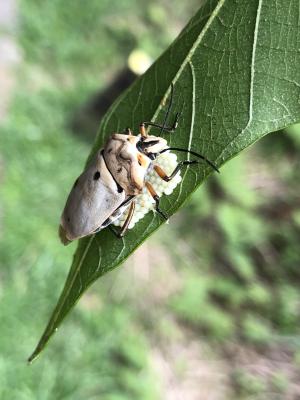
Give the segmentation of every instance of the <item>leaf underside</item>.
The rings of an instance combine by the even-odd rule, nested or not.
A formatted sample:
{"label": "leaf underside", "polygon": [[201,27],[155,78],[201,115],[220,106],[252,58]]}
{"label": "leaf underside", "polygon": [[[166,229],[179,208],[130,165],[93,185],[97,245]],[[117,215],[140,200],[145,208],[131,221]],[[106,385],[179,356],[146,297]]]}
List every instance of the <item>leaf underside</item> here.
{"label": "leaf underside", "polygon": [[[136,81],[112,106],[102,121],[90,158],[113,132],[122,132],[128,125],[136,132],[141,121],[162,121],[166,110],[166,101],[172,81],[174,85],[173,113],[183,110],[178,128],[174,134],[164,134],[170,145],[195,150],[220,166],[266,134],[300,121],[300,43],[298,39],[299,21],[299,0],[208,0],[191,20],[176,40],[145,74]],[[30,362],[39,354],[62,321],[84,292],[95,280],[121,263],[151,234],[164,222],[157,214],[150,212],[122,239],[118,239],[107,229],[97,234],[80,240],[73,261],[65,286],[54,311],[36,349],[29,359]],[[184,170],[182,184],[170,195],[162,197],[161,208],[171,216],[212,170],[208,165],[201,164]],[[151,134],[160,134],[154,130]]]}

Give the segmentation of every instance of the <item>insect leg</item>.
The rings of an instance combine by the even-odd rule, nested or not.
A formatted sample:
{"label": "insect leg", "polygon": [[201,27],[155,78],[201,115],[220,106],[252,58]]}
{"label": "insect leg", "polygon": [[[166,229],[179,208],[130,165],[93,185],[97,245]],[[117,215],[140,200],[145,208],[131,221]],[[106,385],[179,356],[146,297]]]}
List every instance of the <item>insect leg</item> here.
{"label": "insect leg", "polygon": [[170,127],[154,123],[155,122],[142,122],[140,125],[140,132],[142,135],[141,130],[145,130],[146,127],[150,126],[158,128],[164,131],[170,132],[170,133],[175,131],[178,125],[178,121],[180,116],[180,113],[176,113],[175,118],[173,123]]}
{"label": "insect leg", "polygon": [[180,161],[177,165],[173,172],[169,175],[167,175],[163,169],[158,165],[155,165],[154,168],[155,172],[160,176],[160,178],[167,182],[171,181],[173,179],[183,166],[188,165],[198,164],[199,162],[195,160],[190,161],[188,160],[184,161]]}
{"label": "insect leg", "polygon": [[125,234],[128,229],[128,228],[133,216],[135,208],[135,201],[132,201],[129,208],[128,214],[124,223],[120,231],[118,232],[110,225],[108,226],[111,231],[119,238],[122,238]]}
{"label": "insect leg", "polygon": [[[164,128],[166,125],[168,118],[173,102],[174,90],[174,85],[172,81],[171,83],[171,92],[170,99],[163,123],[161,130],[162,133],[164,129]],[[178,120],[179,116],[177,112],[173,126],[176,124],[176,126],[174,127],[174,131],[175,130],[178,124]]]}
{"label": "insect leg", "polygon": [[159,207],[160,198],[159,197],[155,191],[153,187],[149,182],[145,182],[146,187],[150,194],[153,198],[155,200],[156,206],[155,208],[157,212],[160,216],[166,220],[168,220],[168,217]]}
{"label": "insect leg", "polygon": [[141,136],[145,138],[147,137],[147,133],[145,123],[141,123],[139,127],[139,132]]}
{"label": "insect leg", "polygon": [[126,208],[131,202],[135,196],[133,195],[131,196],[130,196],[113,212],[110,217],[107,218],[104,222],[95,232],[95,233],[100,231],[100,230],[105,228],[115,221],[117,219],[122,215]]}
{"label": "insect leg", "polygon": [[168,106],[167,111],[164,118],[163,125],[159,124],[149,121],[151,122],[145,122],[141,123],[140,128],[140,132],[143,137],[141,130],[145,130],[146,127],[151,126],[161,129],[161,132],[165,131],[170,132],[174,132],[176,129],[178,125],[179,118],[182,112],[177,112],[173,123],[170,127],[166,126],[167,121],[170,113],[171,108],[173,103],[174,87],[173,83],[171,83],[171,91],[170,100]]}
{"label": "insect leg", "polygon": [[135,208],[135,201],[132,201],[132,202],[129,209],[128,214],[124,223],[119,234],[120,237],[123,237],[128,229],[128,228],[133,216]]}
{"label": "insect leg", "polygon": [[121,238],[120,233],[115,230],[112,226],[113,225],[108,225],[108,227],[113,234],[119,239]]}
{"label": "insect leg", "polygon": [[182,152],[188,153],[193,155],[203,160],[209,165],[217,172],[219,173],[220,172],[213,162],[212,162],[208,159],[202,155],[194,151],[187,149],[180,148],[176,147],[168,147],[155,154],[156,157],[159,154],[163,154],[164,152],[172,150]]}

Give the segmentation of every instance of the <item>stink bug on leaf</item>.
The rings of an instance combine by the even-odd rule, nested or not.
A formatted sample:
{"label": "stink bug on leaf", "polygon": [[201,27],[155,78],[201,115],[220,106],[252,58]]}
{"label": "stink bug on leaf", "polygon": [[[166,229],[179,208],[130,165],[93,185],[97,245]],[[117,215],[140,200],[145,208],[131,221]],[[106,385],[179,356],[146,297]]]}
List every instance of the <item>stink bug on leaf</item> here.
{"label": "stink bug on leaf", "polygon": [[[129,226],[135,211],[135,206],[138,198],[143,192],[147,191],[154,201],[156,211],[163,219],[169,219],[159,207],[159,197],[149,179],[149,173],[154,173],[165,182],[169,182],[176,178],[179,183],[178,176],[179,172],[184,165],[198,164],[199,160],[192,160],[180,161],[171,173],[167,174],[158,162],[160,155],[170,151],[175,151],[189,153],[210,165],[215,171],[219,172],[216,166],[205,157],[191,150],[168,146],[167,142],[164,138],[147,134],[147,126],[157,128],[161,131],[173,132],[177,127],[180,114],[176,114],[173,125],[169,127],[166,125],[172,104],[173,96],[173,85],[172,85],[169,105],[162,125],[152,122],[144,122],[140,124],[139,135],[134,136],[128,127],[124,133],[115,133],[110,136],[103,149],[99,150],[85,170],[76,180],[69,195],[62,215],[59,230],[59,235],[63,243],[67,244],[72,241],[95,233],[114,223],[118,225],[126,210],[127,214],[119,233],[114,231],[118,237],[123,237]],[[148,204],[146,212],[150,209]]]}

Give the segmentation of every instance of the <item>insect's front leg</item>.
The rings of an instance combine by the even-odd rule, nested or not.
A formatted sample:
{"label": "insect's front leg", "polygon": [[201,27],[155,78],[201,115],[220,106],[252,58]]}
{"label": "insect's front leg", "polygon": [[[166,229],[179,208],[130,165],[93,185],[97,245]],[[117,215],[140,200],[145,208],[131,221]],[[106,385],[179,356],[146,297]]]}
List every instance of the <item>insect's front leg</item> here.
{"label": "insect's front leg", "polygon": [[189,165],[198,164],[199,162],[195,160],[190,161],[188,160],[184,161],[180,161],[177,165],[173,172],[169,175],[167,175],[165,171],[158,165],[155,165],[154,168],[155,172],[159,175],[160,178],[167,182],[171,181],[176,175],[180,170],[180,169],[186,165]]}
{"label": "insect's front leg", "polygon": [[162,131],[173,132],[177,129],[179,119],[182,113],[183,109],[179,112],[176,113],[174,121],[172,125],[170,126],[166,126],[167,122],[169,116],[173,101],[174,91],[174,86],[172,82],[171,87],[171,91],[170,100],[168,106],[167,111],[165,115],[164,120],[162,124],[158,124],[151,121],[149,122],[142,122],[140,125],[140,134],[143,136],[147,136],[146,129],[149,126],[155,127],[160,129]]}
{"label": "insect's front leg", "polygon": [[153,187],[150,183],[151,182],[145,182],[145,185],[150,194],[155,201],[156,204],[155,209],[160,216],[166,220],[168,220],[168,216],[159,208],[160,198],[155,191]]}
{"label": "insect's front leg", "polygon": [[148,122],[146,121],[141,123],[140,126],[140,132],[142,136],[145,136],[147,134],[143,133],[146,131],[146,127],[150,126],[158,128],[164,131],[170,132],[170,133],[175,131],[178,125],[178,121],[180,116],[180,113],[176,113],[174,121],[172,125],[170,126],[166,126],[162,125],[152,122]]}

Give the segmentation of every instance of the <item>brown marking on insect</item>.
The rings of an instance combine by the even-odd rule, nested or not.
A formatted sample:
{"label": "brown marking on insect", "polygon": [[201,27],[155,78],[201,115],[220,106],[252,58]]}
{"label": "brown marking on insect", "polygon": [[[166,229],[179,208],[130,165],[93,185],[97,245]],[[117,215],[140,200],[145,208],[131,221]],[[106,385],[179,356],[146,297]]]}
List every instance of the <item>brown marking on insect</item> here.
{"label": "brown marking on insect", "polygon": [[146,158],[141,154],[138,154],[137,157],[139,165],[146,169],[148,165]]}
{"label": "brown marking on insect", "polygon": [[134,136],[130,135],[127,139],[127,141],[134,145],[135,145],[136,141],[136,138]]}

